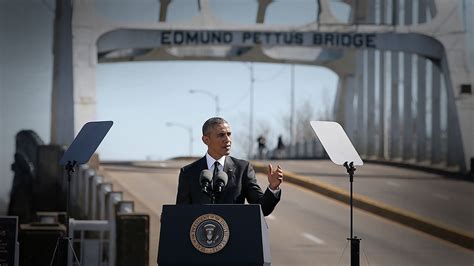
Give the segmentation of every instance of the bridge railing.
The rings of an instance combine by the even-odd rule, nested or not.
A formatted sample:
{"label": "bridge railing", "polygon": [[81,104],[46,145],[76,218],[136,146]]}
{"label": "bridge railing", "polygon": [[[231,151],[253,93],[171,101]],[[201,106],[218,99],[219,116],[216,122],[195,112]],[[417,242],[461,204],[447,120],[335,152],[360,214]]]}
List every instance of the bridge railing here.
{"label": "bridge railing", "polygon": [[309,141],[298,142],[295,144],[287,146],[283,149],[276,149],[272,150],[267,153],[267,157],[273,159],[327,159],[328,156],[320,142],[316,140],[307,140]]}
{"label": "bridge railing", "polygon": [[[76,179],[71,185],[72,196],[76,204],[75,208],[81,217],[85,219],[81,221],[72,219],[70,222],[70,236],[76,244],[77,241],[82,245],[74,245],[76,252],[80,258],[81,264],[88,265],[127,265],[123,260],[117,260],[117,246],[125,244],[130,241],[136,245],[141,243],[144,247],[142,254],[128,254],[127,259],[133,261],[135,265],[140,265],[141,259],[146,264],[148,261],[141,258],[148,258],[148,235],[143,239],[136,239],[134,232],[123,227],[122,220],[126,217],[127,223],[143,224],[149,226],[148,215],[138,214],[134,213],[134,205],[133,201],[125,201],[123,198],[123,192],[113,190],[113,184],[108,182],[94,170],[87,165],[82,165],[79,169]],[[128,240],[117,243],[118,238],[117,234],[119,231],[123,235],[119,238]],[[148,227],[144,228],[142,226],[141,230],[148,232]],[[72,265],[72,258],[70,255],[69,264]],[[84,238],[84,236],[92,236],[92,238]],[[89,234],[83,234],[86,230]],[[132,227],[137,229],[137,226]]]}
{"label": "bridge railing", "polygon": [[[450,167],[448,161],[443,161],[435,163],[428,161],[418,161],[412,158],[407,159],[382,157],[375,155],[368,155],[363,152],[358,150],[361,157],[364,161],[396,165],[399,166],[404,167],[444,173],[448,175],[456,174],[461,174],[459,167]],[[329,158],[321,143],[317,140],[313,140],[309,141],[303,141],[287,146],[281,150],[276,149],[268,152],[267,157],[271,159],[329,159]],[[355,142],[353,146],[357,146]]]}
{"label": "bridge railing", "polygon": [[[8,215],[19,217],[20,225],[19,239],[20,245],[20,263],[27,265],[36,265],[49,263],[54,250],[56,239],[66,233],[65,223],[69,223],[69,235],[72,240],[74,250],[82,265],[148,265],[149,249],[149,216],[145,214],[135,213],[134,202],[124,200],[124,193],[120,191],[114,191],[112,183],[107,182],[92,166],[97,164],[79,166],[77,171],[71,179],[69,221],[65,220],[67,180],[63,168],[58,163],[64,152],[64,148],[57,145],[45,145],[35,132],[26,130],[18,133],[16,139],[15,161],[12,165],[12,169],[15,173]],[[50,247],[51,255],[47,252],[40,252],[34,248],[41,244],[47,251]],[[69,256],[69,261],[65,262],[60,265],[73,265],[72,256]],[[138,247],[135,252],[129,252],[132,247]]]}

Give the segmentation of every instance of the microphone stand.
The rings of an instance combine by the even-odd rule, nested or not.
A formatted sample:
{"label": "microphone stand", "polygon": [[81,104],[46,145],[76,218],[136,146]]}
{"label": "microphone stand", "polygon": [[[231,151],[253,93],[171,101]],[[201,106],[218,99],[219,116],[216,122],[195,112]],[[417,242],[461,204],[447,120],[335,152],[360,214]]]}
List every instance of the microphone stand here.
{"label": "microphone stand", "polygon": [[347,238],[347,240],[350,240],[351,246],[351,266],[359,266],[360,264],[360,240],[362,239],[353,236],[353,179],[354,173],[356,169],[354,166],[353,162],[348,163],[347,161],[343,164],[346,169],[348,174],[349,174],[350,186],[350,238]]}
{"label": "microphone stand", "polygon": [[201,184],[202,188],[202,192],[208,196],[211,200],[211,204],[215,204],[216,202],[216,193],[212,190],[212,186],[208,183],[206,184]]}
{"label": "microphone stand", "polygon": [[221,186],[223,185],[221,184],[217,186],[216,185],[216,189],[217,190],[213,191],[213,203],[211,204],[215,204],[217,203],[217,199],[219,195],[223,192],[225,186]]}
{"label": "microphone stand", "polygon": [[218,190],[208,189],[212,186],[208,186],[204,185],[202,187],[202,192],[206,194],[211,200],[211,204],[216,204],[217,202],[218,195],[224,191],[216,191]]}

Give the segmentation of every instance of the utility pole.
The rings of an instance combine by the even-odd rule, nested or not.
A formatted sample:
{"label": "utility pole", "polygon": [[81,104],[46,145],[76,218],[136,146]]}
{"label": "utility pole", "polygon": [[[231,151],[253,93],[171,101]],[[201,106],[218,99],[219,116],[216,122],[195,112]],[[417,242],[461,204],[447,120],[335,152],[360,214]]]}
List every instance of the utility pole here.
{"label": "utility pole", "polygon": [[290,88],[291,88],[290,103],[290,144],[294,144],[295,142],[295,129],[294,131],[295,125],[294,127],[295,119],[295,89],[294,70],[294,64],[291,65],[291,69]]}

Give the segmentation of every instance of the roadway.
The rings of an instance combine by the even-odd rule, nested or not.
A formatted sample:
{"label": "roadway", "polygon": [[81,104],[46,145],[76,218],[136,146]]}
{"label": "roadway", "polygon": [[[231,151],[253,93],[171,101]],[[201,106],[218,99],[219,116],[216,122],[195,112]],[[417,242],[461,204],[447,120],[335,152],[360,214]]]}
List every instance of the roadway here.
{"label": "roadway", "polygon": [[[416,170],[371,163],[367,163],[356,168],[354,182],[354,193],[366,196],[377,201],[412,213],[437,223],[446,225],[452,228],[466,232],[474,233],[474,208],[472,208],[472,201],[474,193],[474,182]],[[327,160],[283,160],[271,162],[275,164],[281,164],[284,169],[299,174],[310,177],[345,190],[349,191],[349,180],[344,166],[338,166]]]}
{"label": "roadway", "polygon": [[[286,183],[282,186],[283,192],[282,199],[274,212],[266,218],[269,228],[272,259],[272,265],[276,266],[299,265],[349,265],[349,259],[350,249],[346,239],[349,234],[349,206],[299,187]],[[409,228],[373,215],[364,211],[354,210],[354,234],[361,238],[361,265],[474,265],[474,252]],[[151,219],[150,234],[150,264],[154,265],[156,259],[159,230],[159,217],[163,204],[174,204],[179,168],[188,162],[185,161],[167,161],[155,163],[151,166],[113,165],[102,165],[105,177],[114,183],[114,190],[123,190],[126,197],[135,201],[137,211],[149,213]],[[259,182],[262,187],[266,186],[265,176],[259,176]]]}

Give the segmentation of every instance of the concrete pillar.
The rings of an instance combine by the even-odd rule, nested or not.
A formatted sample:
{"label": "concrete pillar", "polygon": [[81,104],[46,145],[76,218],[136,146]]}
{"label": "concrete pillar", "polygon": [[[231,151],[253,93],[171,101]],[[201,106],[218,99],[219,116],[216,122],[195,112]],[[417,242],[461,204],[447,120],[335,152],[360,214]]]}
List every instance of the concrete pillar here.
{"label": "concrete pillar", "polygon": [[[426,127],[426,78],[427,74],[426,69],[426,60],[424,57],[418,56],[417,67],[417,99],[416,132],[417,139],[416,146],[416,161],[422,161],[426,160],[426,146],[430,144],[427,142]],[[427,5],[426,0],[418,0],[418,24],[425,23],[427,18]]]}
{"label": "concrete pillar", "polygon": [[[402,160],[408,160],[413,157],[412,148],[412,130],[413,132],[412,121],[412,53],[404,53],[403,64],[404,81],[403,90],[403,104],[404,108],[402,121],[403,127],[403,149]],[[407,25],[412,25],[413,1],[405,1],[404,4],[405,11],[404,24]]]}
{"label": "concrete pillar", "polygon": [[430,20],[434,18],[437,14],[437,10],[435,0],[425,0],[427,1],[428,11],[428,15],[427,13],[428,20]]}
{"label": "concrete pillar", "polygon": [[355,140],[356,118],[355,114],[356,112],[354,104],[355,92],[355,79],[353,75],[345,76],[346,82],[345,92],[344,99],[344,103],[345,108],[344,109],[344,127],[350,139],[353,141]]}
{"label": "concrete pillar", "polygon": [[380,50],[379,55],[379,96],[379,104],[378,108],[379,112],[379,120],[377,132],[379,133],[377,157],[380,159],[384,158],[385,150],[384,142],[385,138],[384,136],[385,130],[385,98],[385,52]]}
{"label": "concrete pillar", "polygon": [[366,6],[367,10],[368,10],[366,19],[366,23],[371,24],[375,24],[376,22],[376,8],[377,8],[376,4],[376,0],[366,0]]}
{"label": "concrete pillar", "polygon": [[367,78],[366,79],[367,73],[366,63],[367,55],[367,51],[363,49],[360,53],[360,57],[359,68],[361,72],[360,76],[358,92],[358,106],[357,104],[358,111],[358,120],[357,118],[358,123],[359,133],[358,137],[359,141],[359,153],[365,156],[367,155],[366,143],[367,135],[367,96],[366,92],[367,92],[366,84]]}
{"label": "concrete pillar", "polygon": [[353,10],[352,15],[353,16],[351,22],[351,23],[356,24],[363,24],[366,22],[365,20],[367,16],[367,11],[368,13],[367,7],[365,4],[365,2],[359,1],[352,1],[352,5],[351,10]]}
{"label": "concrete pillar", "polygon": [[408,53],[404,53],[403,66],[404,64],[403,96],[403,106],[404,106],[402,122],[403,126],[403,152],[402,156],[403,160],[408,160],[412,158],[412,122],[412,68],[412,54]]}
{"label": "concrete pillar", "polygon": [[[374,90],[376,89],[375,84],[375,75],[378,75],[378,95],[374,96],[378,99],[373,98],[379,103],[374,106],[376,108],[375,112],[378,112],[378,119],[376,122],[376,128],[375,130],[377,138],[374,139],[374,146],[376,147],[373,155],[382,160],[384,156],[384,92],[384,51],[378,51],[378,53],[375,53],[375,58],[378,67],[378,71],[374,73]],[[375,14],[375,24],[379,25],[381,24],[385,24],[385,0],[376,0],[376,4],[374,5],[376,9]]]}
{"label": "concrete pillar", "polygon": [[159,17],[159,21],[162,22],[166,21],[167,15],[168,7],[171,1],[172,0],[159,0],[160,4],[160,10]]}
{"label": "concrete pillar", "polygon": [[129,265],[148,265],[149,259],[149,253],[150,245],[149,247],[150,231],[150,220],[149,215],[145,214],[129,213],[118,213],[116,216],[116,231],[117,235],[116,240],[116,252],[117,256],[116,261],[116,266]]}
{"label": "concrete pillar", "polygon": [[[447,141],[448,146],[447,157],[447,166],[455,166],[457,165],[461,167],[462,172],[466,166],[463,166],[463,162],[465,159],[463,154],[459,152],[463,147],[462,142],[462,138],[459,125],[460,120],[456,113],[456,103],[452,92],[447,86],[447,99],[448,107],[447,105],[448,117],[447,123],[448,133],[448,137]],[[473,173],[471,168],[470,167],[471,173]],[[473,118],[471,117],[471,123]]]}
{"label": "concrete pillar", "polygon": [[447,89],[445,81],[445,76],[442,70],[440,84],[440,114],[441,140],[440,144],[441,148],[440,160],[442,164],[446,164],[448,160],[448,131],[450,130],[448,126],[448,112]]}
{"label": "concrete pillar", "polygon": [[375,61],[376,59],[374,50],[367,50],[366,52],[367,62],[366,60],[367,70],[366,76],[367,80],[366,82],[367,102],[367,108],[366,121],[367,125],[366,138],[366,155],[371,156],[375,155],[376,134],[375,127],[375,91]]}
{"label": "concrete pillar", "polygon": [[96,41],[102,32],[96,28],[102,21],[98,20],[93,8],[90,2],[75,0],[74,5],[73,28],[72,32],[74,37],[73,40],[73,61],[74,65],[73,72],[74,98],[74,133],[77,134],[84,124],[88,122],[96,119],[96,78],[97,52]]}
{"label": "concrete pillar", "polygon": [[429,0],[418,0],[418,23],[420,23],[421,24],[426,22],[427,20],[427,1]]}
{"label": "concrete pillar", "polygon": [[399,151],[400,140],[399,133],[400,133],[399,128],[399,108],[398,97],[399,69],[398,65],[399,61],[399,52],[390,52],[391,56],[391,109],[390,142],[390,158],[394,159],[400,156]]}
{"label": "concrete pillar", "polygon": [[379,20],[377,24],[386,24],[386,15],[387,5],[386,0],[379,0]]}
{"label": "concrete pillar", "polygon": [[412,0],[408,0],[410,1],[405,0],[404,2],[405,14],[405,25],[410,25],[414,24],[413,17],[413,9],[414,1]]}
{"label": "concrete pillar", "polygon": [[417,137],[416,150],[416,160],[421,161],[425,160],[426,148],[425,148],[428,144],[426,141],[427,138],[426,133],[426,60],[424,57],[418,56],[417,67],[417,101],[416,130]]}
{"label": "concrete pillar", "polygon": [[347,106],[345,106],[345,96],[347,92],[346,82],[346,78],[343,76],[339,76],[338,85],[333,107],[333,114],[336,122],[337,120],[345,129],[345,122],[344,115],[346,111]]}
{"label": "concrete pillar", "polygon": [[392,0],[391,13],[392,21],[391,21],[394,26],[398,25],[399,23],[399,1],[401,0]]}
{"label": "concrete pillar", "polygon": [[[256,23],[264,23],[265,16],[268,5],[273,1],[271,0],[259,0],[258,3],[258,10],[257,14]],[[318,8],[320,8],[319,6]]]}
{"label": "concrete pillar", "polygon": [[431,128],[432,126],[431,132],[432,136],[431,137],[431,162],[434,164],[438,164],[440,161],[440,146],[441,140],[440,136],[441,132],[440,119],[440,68],[439,63],[433,62],[432,67],[432,86],[431,90],[432,100],[431,102],[432,106],[431,111],[432,109],[432,113],[431,120],[432,118]]}
{"label": "concrete pillar", "polygon": [[363,85],[363,51],[357,51],[356,60],[357,67],[356,70],[356,83],[357,85],[354,90],[357,97],[355,112],[356,116],[355,123],[355,142],[354,144],[360,155],[365,154],[364,152],[362,142],[363,144],[363,106],[364,102]]}
{"label": "concrete pillar", "polygon": [[72,7],[70,1],[63,1],[57,0],[54,27],[54,37],[53,52],[54,56],[53,75],[53,83],[51,107],[51,144],[68,145],[71,143],[74,137],[74,113],[73,80],[73,60],[72,56],[73,52],[72,37]]}

